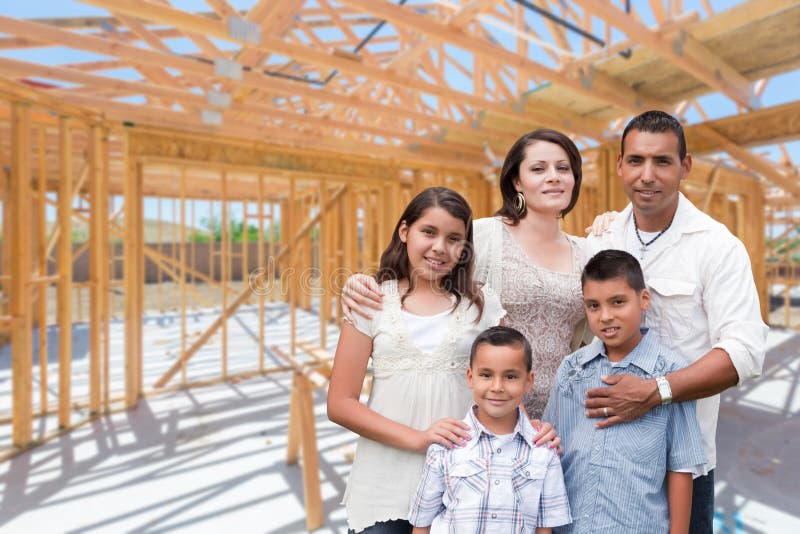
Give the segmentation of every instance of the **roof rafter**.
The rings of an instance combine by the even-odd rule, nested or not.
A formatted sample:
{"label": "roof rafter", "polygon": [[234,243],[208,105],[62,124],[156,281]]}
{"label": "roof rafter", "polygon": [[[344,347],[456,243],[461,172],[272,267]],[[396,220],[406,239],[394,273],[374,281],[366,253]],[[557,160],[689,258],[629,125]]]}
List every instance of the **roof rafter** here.
{"label": "roof rafter", "polygon": [[692,75],[712,88],[727,96],[742,106],[749,108],[757,107],[749,81],[732,67],[708,50],[705,46],[685,32],[681,31],[673,42],[668,41],[628,14],[603,0],[573,0],[588,12],[623,31],[633,39]]}
{"label": "roof rafter", "polygon": [[[47,42],[108,55],[128,60],[132,64],[149,64],[177,69],[195,75],[209,84],[219,79],[214,72],[214,67],[207,63],[171,54],[170,55],[121,43],[115,43],[93,36],[78,34],[64,30],[31,22],[0,16],[0,32],[15,33],[19,35],[34,36]],[[406,107],[381,104],[365,98],[359,98],[332,92],[322,92],[302,84],[294,83],[265,75],[257,71],[245,71],[242,76],[241,85],[251,88],[282,94],[287,97],[298,96],[330,102],[347,107],[361,110],[365,113],[383,115],[389,117],[403,117],[417,121],[423,124],[431,124],[443,130],[458,132],[466,135],[502,139],[513,139],[513,133],[482,127],[475,127],[414,111]]]}
{"label": "roof rafter", "polygon": [[[85,3],[122,12],[156,22],[173,25],[184,30],[225,39],[263,51],[276,53],[299,60],[353,74],[387,82],[399,86],[444,98],[463,101],[478,109],[489,109],[500,115],[517,118],[524,114],[515,110],[512,104],[502,104],[490,101],[447,87],[405,76],[395,72],[366,65],[333,52],[316,50],[308,47],[295,45],[265,34],[261,35],[261,44],[255,45],[229,36],[225,25],[221,22],[198,16],[172,8],[138,0],[80,0]],[[527,111],[531,120],[544,120],[561,124],[567,129],[595,138],[602,138],[603,126],[565,110]],[[515,58],[514,54],[486,42],[477,46],[483,55],[497,59],[508,54]],[[413,15],[408,25],[413,25],[415,21],[429,28],[431,22],[426,17],[374,0],[364,2],[373,8],[373,3],[398,9],[403,13]],[[511,63],[521,63],[520,67],[526,68],[529,64],[554,72],[537,63],[516,58]],[[463,42],[470,43],[477,40],[459,31]],[[452,30],[438,23],[433,23],[435,27]],[[344,3],[356,3],[356,0],[343,0]],[[573,85],[582,86],[579,81],[574,81]],[[422,31],[426,31],[425,27],[417,27]],[[632,92],[626,88],[626,93]],[[374,10],[364,9],[369,12]]]}

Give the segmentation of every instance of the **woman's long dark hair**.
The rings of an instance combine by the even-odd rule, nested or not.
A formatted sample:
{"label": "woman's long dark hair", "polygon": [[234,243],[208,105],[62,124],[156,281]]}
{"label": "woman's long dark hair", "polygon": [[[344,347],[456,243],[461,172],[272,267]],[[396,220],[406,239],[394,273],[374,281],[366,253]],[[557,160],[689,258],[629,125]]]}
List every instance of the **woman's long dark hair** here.
{"label": "woman's long dark hair", "polygon": [[433,187],[424,190],[414,197],[405,209],[395,227],[390,243],[381,255],[380,264],[376,277],[378,283],[393,280],[408,279],[409,287],[401,302],[413,291],[413,281],[410,271],[410,264],[405,244],[400,239],[399,230],[403,222],[409,227],[422,217],[425,211],[434,207],[440,207],[465,224],[465,243],[458,262],[450,272],[442,278],[441,287],[456,298],[454,311],[464,297],[479,309],[476,323],[482,315],[484,302],[483,295],[479,287],[473,279],[474,259],[472,212],[468,203],[460,194],[448,188],[442,187]]}
{"label": "woman's long dark hair", "polygon": [[568,205],[561,213],[562,218],[573,209],[578,199],[582,180],[582,159],[579,151],[574,142],[563,133],[549,129],[540,129],[527,133],[516,141],[507,154],[502,167],[500,179],[500,188],[503,201],[503,206],[494,214],[501,216],[510,222],[511,226],[516,226],[525,214],[525,210],[521,215],[516,209],[517,190],[515,184],[520,174],[520,167],[525,158],[527,147],[538,141],[553,143],[561,147],[567,154],[574,179],[574,183],[571,198]]}

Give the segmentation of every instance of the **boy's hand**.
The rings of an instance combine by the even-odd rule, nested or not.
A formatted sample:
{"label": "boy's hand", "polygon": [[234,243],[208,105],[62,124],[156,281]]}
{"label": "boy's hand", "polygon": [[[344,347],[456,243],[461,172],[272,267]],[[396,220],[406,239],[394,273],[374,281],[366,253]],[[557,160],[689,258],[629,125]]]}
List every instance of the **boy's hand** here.
{"label": "boy's hand", "polygon": [[655,380],[650,379],[646,380],[636,376],[627,374],[605,375],[601,378],[609,387],[594,388],[586,391],[587,400],[583,403],[587,409],[585,413],[588,418],[606,418],[595,426],[598,428],[607,428],[619,423],[632,421],[642,416],[653,407],[661,403]]}
{"label": "boy's hand", "polygon": [[552,424],[535,419],[531,419],[531,424],[538,432],[534,437],[534,442],[538,447],[547,444],[547,448],[551,449],[555,448],[558,455],[560,455],[563,451],[561,444],[561,440]]}
{"label": "boy's hand", "polygon": [[352,314],[355,313],[367,319],[372,319],[371,314],[366,311],[370,308],[377,310],[382,309],[381,305],[383,296],[375,279],[363,274],[357,273],[348,277],[342,290],[342,306],[345,317],[351,322],[353,322]]}
{"label": "boy's hand", "polygon": [[422,432],[424,443],[421,444],[419,451],[424,453],[431,444],[437,443],[449,449],[453,448],[453,446],[462,446],[466,445],[466,441],[472,438],[467,432],[470,427],[460,420],[449,418],[444,418],[436,421],[426,430]]}

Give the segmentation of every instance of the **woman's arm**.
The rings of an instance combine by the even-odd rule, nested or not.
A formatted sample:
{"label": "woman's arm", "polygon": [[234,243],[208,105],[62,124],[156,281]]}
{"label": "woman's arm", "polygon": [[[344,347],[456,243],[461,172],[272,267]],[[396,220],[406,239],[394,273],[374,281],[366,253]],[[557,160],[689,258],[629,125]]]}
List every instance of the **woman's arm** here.
{"label": "woman's arm", "polygon": [[667,483],[668,501],[670,524],[670,534],[688,534],[691,512],[692,494],[693,485],[691,473],[685,473],[671,471],[667,473]]}
{"label": "woman's arm", "polygon": [[367,319],[371,319],[372,315],[369,313],[369,309],[380,310],[383,296],[375,279],[369,276],[360,273],[356,273],[348,277],[342,290],[342,307],[345,317],[352,322],[353,318],[352,314],[355,313]]}
{"label": "woman's arm", "polygon": [[330,420],[366,438],[397,448],[424,453],[432,443],[439,443],[447,447],[466,444],[462,438],[467,436],[465,423],[455,419],[442,419],[437,421],[428,429],[424,431],[417,430],[384,417],[363,404],[359,400],[367,365],[372,349],[372,339],[349,324],[343,323],[330,380],[327,403],[327,412]]}

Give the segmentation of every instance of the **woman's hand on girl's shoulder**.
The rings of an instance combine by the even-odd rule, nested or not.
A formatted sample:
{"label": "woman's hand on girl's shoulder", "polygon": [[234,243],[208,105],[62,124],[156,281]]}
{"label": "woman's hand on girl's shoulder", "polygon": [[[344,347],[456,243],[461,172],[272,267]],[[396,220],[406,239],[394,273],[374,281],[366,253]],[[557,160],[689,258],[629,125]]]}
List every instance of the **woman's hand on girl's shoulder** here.
{"label": "woman's hand on girl's shoulder", "polygon": [[360,273],[355,273],[348,277],[342,290],[342,306],[344,315],[351,323],[354,322],[353,313],[357,314],[367,319],[372,319],[372,315],[368,311],[368,309],[381,310],[383,294],[380,290],[379,286],[374,278]]}

